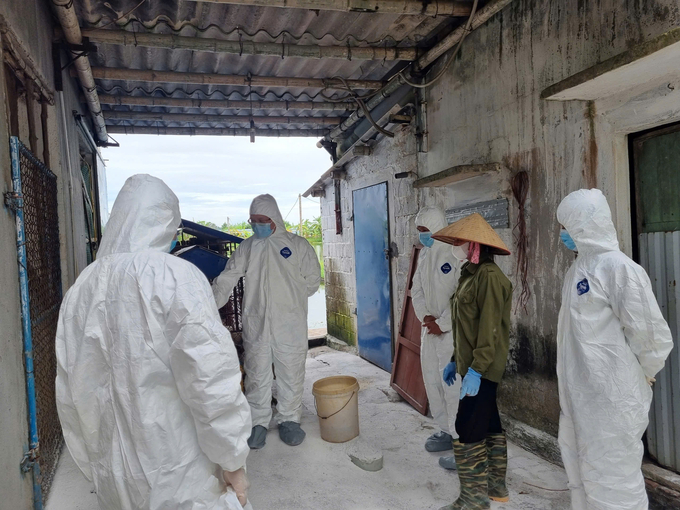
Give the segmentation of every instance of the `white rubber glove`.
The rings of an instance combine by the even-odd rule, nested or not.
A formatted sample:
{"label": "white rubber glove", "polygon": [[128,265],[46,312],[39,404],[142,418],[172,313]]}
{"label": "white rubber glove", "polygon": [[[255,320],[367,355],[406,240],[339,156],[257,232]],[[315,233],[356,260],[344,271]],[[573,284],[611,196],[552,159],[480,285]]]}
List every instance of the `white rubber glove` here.
{"label": "white rubber glove", "polygon": [[237,497],[242,506],[247,505],[247,492],[250,485],[246,475],[245,468],[242,468],[233,472],[223,471],[224,479],[227,485],[233,487]]}
{"label": "white rubber glove", "polygon": [[652,377],[645,376],[646,378],[646,380],[650,387],[653,386],[653,383],[656,382],[656,379]]}

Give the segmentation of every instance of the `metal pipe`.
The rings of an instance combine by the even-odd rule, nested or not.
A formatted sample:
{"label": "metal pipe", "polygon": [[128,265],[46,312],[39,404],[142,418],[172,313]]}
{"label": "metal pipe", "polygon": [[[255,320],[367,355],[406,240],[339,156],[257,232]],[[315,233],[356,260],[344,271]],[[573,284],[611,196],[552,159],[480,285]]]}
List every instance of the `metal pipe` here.
{"label": "metal pipe", "polygon": [[146,106],[151,107],[155,106],[209,109],[213,108],[259,110],[319,110],[342,111],[352,111],[357,109],[356,102],[337,102],[289,101],[264,101],[193,99],[141,96],[126,96],[100,95],[99,99],[101,104],[136,106]]}
{"label": "metal pipe", "polygon": [[[346,90],[343,82],[336,79],[295,78],[287,77],[264,77],[216,74],[212,73],[201,73],[162,71],[138,70],[119,68],[96,67],[91,69],[94,78],[101,79],[131,81],[194,84],[221,85],[251,87],[272,87],[329,89]],[[354,89],[373,90],[380,89],[384,83],[374,80],[345,80],[345,83]]]}
{"label": "metal pipe", "polygon": [[[415,64],[416,68],[423,69],[432,63],[440,56],[453,47],[460,39],[466,30],[461,26],[455,30],[417,60]],[[471,25],[473,30],[480,26],[510,3],[513,0],[492,0],[483,8],[478,10]],[[398,74],[397,76],[380,89],[378,93],[368,101],[366,105],[369,111],[373,109],[385,99],[395,92],[404,82]],[[349,117],[339,126],[330,133],[329,138],[334,139],[342,136],[344,132],[352,128],[363,116],[363,112],[359,110]],[[415,79],[409,72],[408,79]]]}
{"label": "metal pipe", "polygon": [[19,271],[21,311],[22,330],[27,396],[27,405],[29,413],[29,450],[26,454],[26,469],[29,465],[33,471],[33,486],[34,510],[39,510],[43,509],[40,469],[38,460],[39,452],[39,441],[37,421],[37,409],[33,357],[32,330],[30,316],[30,303],[28,281],[26,245],[25,239],[23,202],[20,163],[20,140],[13,135],[10,139],[11,163],[11,173],[14,196],[19,202],[15,210],[15,217],[17,240],[17,251]]}
{"label": "metal pipe", "polygon": [[420,0],[202,0],[207,2],[249,6],[272,7],[349,12],[365,12],[389,14],[436,16],[468,16],[471,11],[471,5],[468,1],[452,0],[432,0],[428,1]]}
{"label": "metal pipe", "polygon": [[329,131],[320,129],[319,130],[279,129],[257,129],[253,130],[248,128],[202,128],[180,127],[136,127],[116,126],[110,125],[106,127],[111,134],[138,134],[161,135],[187,135],[191,136],[204,135],[227,136],[248,136],[253,135],[263,137],[312,137],[323,138]]}
{"label": "metal pipe", "polygon": [[[84,94],[87,102],[88,108],[92,116],[97,137],[100,142],[106,142],[108,138],[105,124],[96,90],[96,86],[89,60],[88,55],[81,55],[76,57],[73,64],[76,71]],[[53,6],[67,42],[72,45],[82,45],[83,40],[78,21],[73,4],[73,0],[62,1],[52,0]],[[70,50],[69,54],[74,53]]]}
{"label": "metal pipe", "polygon": [[118,119],[150,121],[175,122],[212,123],[249,123],[252,119],[255,123],[266,124],[310,124],[326,126],[333,126],[339,124],[342,119],[337,117],[309,117],[287,116],[261,116],[239,115],[216,115],[194,114],[177,114],[150,112],[120,111],[112,111],[105,111],[105,119],[110,120]]}
{"label": "metal pipe", "polygon": [[403,60],[412,61],[417,58],[417,48],[379,47],[359,47],[308,45],[300,45],[281,43],[269,43],[246,41],[230,41],[211,38],[199,38],[182,36],[171,34],[137,33],[115,30],[82,29],[82,35],[89,38],[91,42],[98,43],[168,49],[180,49],[205,52],[235,54],[240,55],[256,55],[321,59],[325,58],[349,60],[383,60],[388,61]]}

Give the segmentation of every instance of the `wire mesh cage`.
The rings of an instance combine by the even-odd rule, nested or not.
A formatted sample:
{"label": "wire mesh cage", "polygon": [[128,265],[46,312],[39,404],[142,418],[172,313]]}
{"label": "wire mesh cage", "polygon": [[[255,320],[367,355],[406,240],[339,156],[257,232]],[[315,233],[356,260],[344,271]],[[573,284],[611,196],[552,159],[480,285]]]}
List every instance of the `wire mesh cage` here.
{"label": "wire mesh cage", "polygon": [[30,305],[30,320],[32,333],[34,369],[36,391],[38,435],[40,443],[39,465],[42,476],[41,484],[43,495],[48,493],[56,466],[63,439],[57,411],[55,389],[56,367],[55,339],[60,306],[62,298],[57,190],[56,176],[24,146],[19,144],[20,167],[23,201],[26,259]]}

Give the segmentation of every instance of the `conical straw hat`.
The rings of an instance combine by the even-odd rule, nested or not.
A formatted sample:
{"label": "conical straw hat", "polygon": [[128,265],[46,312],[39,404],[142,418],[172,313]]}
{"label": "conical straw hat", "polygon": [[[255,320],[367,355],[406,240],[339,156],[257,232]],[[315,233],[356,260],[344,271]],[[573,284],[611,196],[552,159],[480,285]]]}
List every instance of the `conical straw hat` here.
{"label": "conical straw hat", "polygon": [[495,231],[479,213],[474,213],[464,218],[457,221],[433,234],[432,238],[448,244],[452,244],[457,240],[468,242],[476,242],[490,247],[494,253],[501,255],[510,255],[511,253],[503,241]]}

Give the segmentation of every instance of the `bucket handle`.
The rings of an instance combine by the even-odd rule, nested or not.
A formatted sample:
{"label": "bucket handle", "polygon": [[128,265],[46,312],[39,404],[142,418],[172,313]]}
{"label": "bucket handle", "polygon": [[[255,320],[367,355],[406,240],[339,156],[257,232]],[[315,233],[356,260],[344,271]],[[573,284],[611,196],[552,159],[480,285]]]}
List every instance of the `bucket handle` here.
{"label": "bucket handle", "polygon": [[341,412],[350,402],[356,393],[356,389],[352,394],[349,399],[342,407],[342,408],[337,411],[326,417],[323,417],[319,415],[317,406],[316,402],[316,398],[314,401],[315,409],[317,415],[320,419],[325,420],[330,418]]}

